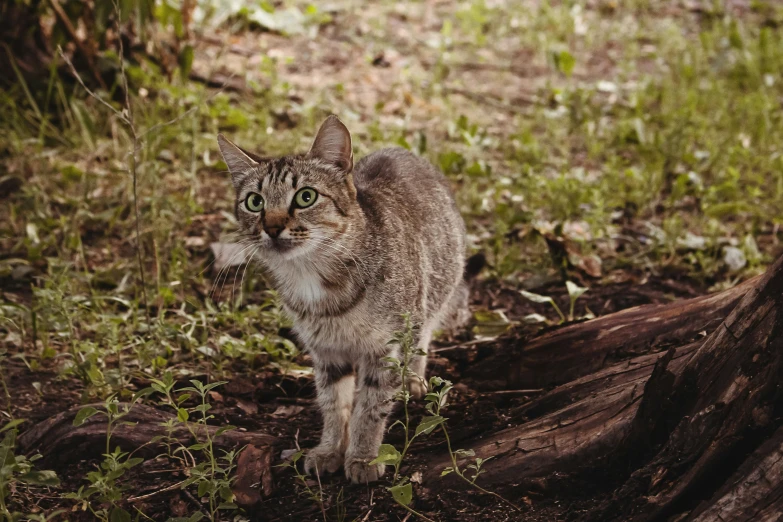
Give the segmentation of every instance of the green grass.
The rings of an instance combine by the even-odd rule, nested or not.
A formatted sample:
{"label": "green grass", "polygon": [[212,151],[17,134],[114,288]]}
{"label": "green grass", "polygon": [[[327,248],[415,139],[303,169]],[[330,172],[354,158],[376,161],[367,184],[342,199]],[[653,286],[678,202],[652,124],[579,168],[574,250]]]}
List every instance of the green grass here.
{"label": "green grass", "polygon": [[[275,365],[285,372],[298,350],[277,334],[286,321],[260,273],[250,270],[219,305],[208,299],[216,275],[209,268],[209,242],[231,239],[232,190],[214,140],[219,131],[241,144],[271,155],[303,150],[327,112],[339,113],[353,131],[358,156],[385,146],[403,145],[427,157],[451,177],[475,249],[489,254],[492,276],[516,286],[532,275],[559,274],[543,236],[559,237],[577,245],[581,256],[598,255],[604,278],[618,271],[686,278],[700,287],[724,287],[764,269],[783,236],[783,125],[780,101],[783,97],[783,34],[771,21],[782,15],[772,2],[754,2],[754,10],[736,18],[716,4],[714,12],[667,14],[662,3],[652,1],[600,2],[602,9],[587,9],[583,2],[545,2],[533,9],[524,2],[481,2],[466,6],[438,5],[434,17],[417,1],[404,8],[387,1],[365,11],[348,2],[329,16],[349,43],[331,41],[325,27],[316,38],[332,42],[337,53],[363,49],[338,72],[315,51],[311,57],[301,46],[313,35],[253,35],[241,43],[277,50],[251,66],[232,66],[225,48],[217,61],[248,78],[246,93],[221,92],[175,77],[169,82],[152,63],[128,64],[135,124],[143,137],[137,164],[141,244],[136,244],[132,181],[127,165],[133,138],[119,120],[78,86],[53,79],[39,94],[20,84],[0,92],[0,177],[21,177],[22,188],[3,199],[0,209],[0,278],[11,288],[0,297],[0,343],[36,370],[47,366],[82,380],[85,399],[127,392],[131,380],[204,373],[227,379],[237,367]],[[748,264],[732,272],[724,260],[727,246],[742,249]],[[141,248],[149,305],[145,311],[135,249]],[[384,50],[393,64],[390,76],[370,62]],[[376,93],[355,90],[366,75],[375,77]],[[307,83],[298,67],[318,79]],[[454,89],[467,90],[475,96],[453,94]]]}

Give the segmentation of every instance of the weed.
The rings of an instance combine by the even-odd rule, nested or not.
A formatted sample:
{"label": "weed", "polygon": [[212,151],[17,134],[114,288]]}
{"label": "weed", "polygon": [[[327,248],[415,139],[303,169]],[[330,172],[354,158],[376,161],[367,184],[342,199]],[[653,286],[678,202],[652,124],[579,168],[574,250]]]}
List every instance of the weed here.
{"label": "weed", "polygon": [[[580,296],[584,294],[588,289],[577,285],[571,281],[566,281],[566,286],[569,297],[569,312],[567,318],[552,297],[546,296],[523,290],[520,290],[520,294],[527,299],[535,303],[544,304],[550,304],[560,317],[560,323],[575,320],[574,312],[576,302]],[[534,319],[541,316],[535,316],[537,317],[529,316],[530,322]],[[593,317],[589,311],[585,317]]]}
{"label": "weed", "polygon": [[[408,405],[411,397],[407,385],[411,379],[422,379],[409,367],[414,356],[425,355],[423,351],[417,348],[415,343],[416,327],[412,323],[408,314],[404,316],[404,329],[396,334],[390,343],[400,345],[401,359],[390,357],[384,359],[388,366],[388,370],[401,377],[401,389],[395,394],[395,400],[402,402],[404,417],[392,424],[389,431],[399,424],[404,432],[404,441],[401,451],[390,444],[382,444],[377,458],[369,464],[383,463],[394,466],[394,472],[389,490],[394,500],[412,514],[424,520],[432,520],[410,507],[413,500],[413,488],[410,477],[400,475],[400,468],[413,441],[420,436],[430,434],[439,427],[446,440],[448,450],[452,460],[452,466],[445,469],[441,476],[454,473],[469,484],[484,493],[495,497],[518,510],[516,506],[496,493],[487,490],[478,485],[476,481],[482,472],[481,468],[485,460],[478,457],[463,470],[458,464],[458,459],[476,456],[472,451],[460,450],[453,451],[446,426],[447,419],[440,414],[447,405],[447,396],[453,386],[450,381],[434,376],[429,379],[428,393],[424,397],[426,414],[411,435]],[[469,478],[465,473],[473,473]]]}
{"label": "weed", "polygon": [[[87,487],[81,486],[76,492],[64,494],[64,497],[82,502],[83,509],[89,509],[96,518],[105,522],[125,521],[131,521],[131,514],[119,505],[123,498],[123,493],[128,487],[121,484],[120,480],[128,470],[143,462],[143,458],[135,457],[117,447],[112,452],[111,447],[111,436],[116,425],[123,424],[122,418],[128,414],[134,405],[143,395],[139,394],[128,404],[120,404],[115,395],[109,396],[105,401],[102,410],[90,406],[79,409],[72,424],[77,427],[95,415],[105,416],[107,422],[106,429],[105,452],[103,456],[103,460],[95,470],[87,473],[86,479],[89,483]],[[108,504],[108,508],[100,507],[96,509],[93,505],[92,498],[103,505]]]}
{"label": "weed", "polygon": [[6,423],[0,430],[0,434],[4,434],[0,447],[0,515],[9,522],[14,522],[22,520],[28,520],[31,515],[10,511],[9,499],[13,490],[22,489],[28,489],[33,486],[55,487],[61,483],[54,471],[46,470],[36,470],[33,463],[41,457],[40,453],[28,459],[25,455],[15,455],[17,427],[25,421],[18,419]]}
{"label": "weed", "polygon": [[[213,433],[208,429],[208,422],[215,417],[207,413],[212,408],[208,400],[209,392],[226,383],[224,381],[205,384],[197,380],[190,380],[191,386],[180,388],[174,391],[175,383],[171,372],[166,372],[162,379],[153,379],[150,388],[141,392],[146,395],[155,392],[163,395],[161,405],[173,409],[176,414],[176,420],[187,428],[196,443],[186,447],[182,445],[171,451],[171,436],[159,438],[168,446],[168,454],[173,457],[182,452],[189,454],[193,463],[188,470],[189,477],[180,484],[182,489],[195,485],[198,496],[209,498],[209,519],[213,521],[218,520],[218,512],[222,510],[234,510],[238,507],[233,503],[234,497],[231,487],[237,451],[225,451],[219,457],[213,445],[214,439],[235,427],[230,425],[222,426]],[[198,404],[189,408],[183,405],[194,396],[198,400]],[[166,426],[170,434],[173,427],[173,422]],[[202,459],[195,459],[194,454],[201,455]],[[192,415],[195,420],[190,422]]]}
{"label": "weed", "polygon": [[389,370],[399,376],[401,381],[401,389],[395,393],[394,399],[403,405],[404,418],[393,423],[388,430],[399,424],[404,431],[404,440],[402,450],[398,451],[393,445],[385,444],[380,445],[378,457],[369,463],[371,465],[380,463],[394,466],[394,473],[392,479],[392,485],[388,489],[397,503],[411,513],[427,521],[432,520],[410,507],[414,496],[410,477],[400,475],[400,467],[408,451],[411,444],[419,435],[430,432],[439,424],[435,423],[430,426],[423,423],[418,426],[413,434],[410,433],[410,419],[408,407],[411,397],[408,386],[412,379],[420,378],[411,368],[412,358],[418,355],[426,355],[423,351],[416,349],[415,338],[416,327],[412,323],[409,314],[404,314],[404,329],[396,334],[389,344],[399,344],[402,359],[388,357],[383,359]]}
{"label": "weed", "polygon": [[285,468],[291,468],[294,472],[298,481],[303,487],[307,497],[312,501],[317,503],[321,511],[324,522],[328,521],[324,500],[324,493],[320,481],[320,476],[316,468],[316,475],[319,487],[317,492],[312,489],[308,483],[307,476],[302,473],[297,463],[305,455],[305,451],[298,448],[297,443],[297,451],[285,462],[278,466]]}

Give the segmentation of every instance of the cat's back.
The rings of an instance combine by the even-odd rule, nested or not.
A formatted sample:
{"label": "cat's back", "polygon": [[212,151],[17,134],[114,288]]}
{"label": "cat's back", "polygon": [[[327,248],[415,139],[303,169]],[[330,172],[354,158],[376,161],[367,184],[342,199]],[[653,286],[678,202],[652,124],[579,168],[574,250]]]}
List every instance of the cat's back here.
{"label": "cat's back", "polygon": [[353,175],[359,203],[367,219],[370,240],[366,245],[365,256],[379,265],[383,283],[377,287],[382,297],[375,300],[386,302],[399,312],[411,312],[422,321],[431,319],[441,312],[462,279],[465,248],[465,226],[454,199],[447,178],[428,161],[404,149],[393,148],[380,150],[365,157],[356,164]]}
{"label": "cat's back", "polygon": [[426,160],[402,148],[387,148],[375,152],[361,159],[356,165],[354,171],[354,181],[360,202],[366,207],[381,207],[377,210],[392,212],[403,212],[405,216],[427,218],[432,214],[452,216],[456,218],[459,214],[456,208],[447,179],[441,172]]}
{"label": "cat's back", "polygon": [[403,148],[397,147],[380,149],[368,155],[357,162],[354,170],[355,182],[357,186],[361,185],[365,186],[386,181],[390,181],[401,176],[406,177],[413,175],[426,178],[431,178],[433,182],[446,180],[442,173],[433,166],[425,159]]}

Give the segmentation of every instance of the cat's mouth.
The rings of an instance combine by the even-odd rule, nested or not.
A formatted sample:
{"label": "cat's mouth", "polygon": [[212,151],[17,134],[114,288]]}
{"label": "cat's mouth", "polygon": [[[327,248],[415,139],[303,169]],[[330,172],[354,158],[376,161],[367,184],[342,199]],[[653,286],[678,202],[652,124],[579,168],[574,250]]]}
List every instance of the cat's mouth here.
{"label": "cat's mouth", "polygon": [[286,238],[268,238],[267,241],[268,246],[271,251],[288,258],[292,257],[291,254],[301,249],[303,242],[300,240],[294,240]]}
{"label": "cat's mouth", "polygon": [[290,251],[296,247],[297,243],[290,240],[291,239],[275,238],[269,238],[269,244],[272,250],[282,253]]}

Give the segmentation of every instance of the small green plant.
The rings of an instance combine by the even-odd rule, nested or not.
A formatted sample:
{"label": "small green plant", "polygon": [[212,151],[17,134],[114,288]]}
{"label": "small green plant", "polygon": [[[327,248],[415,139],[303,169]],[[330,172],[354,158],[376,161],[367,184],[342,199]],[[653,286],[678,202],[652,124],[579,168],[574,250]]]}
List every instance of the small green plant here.
{"label": "small green plant", "polygon": [[[191,386],[174,390],[175,382],[171,372],[166,372],[162,379],[153,379],[150,388],[141,392],[146,394],[156,392],[164,395],[161,405],[175,409],[177,420],[187,428],[196,443],[186,447],[181,445],[171,452],[173,424],[168,423],[169,437],[159,437],[168,447],[170,457],[185,451],[193,460],[193,465],[188,469],[189,477],[181,483],[181,488],[195,486],[199,497],[207,497],[209,501],[209,517],[212,521],[217,520],[219,511],[237,509],[237,505],[233,503],[234,497],[231,486],[234,480],[232,476],[238,451],[224,451],[222,456],[217,456],[213,441],[223,433],[236,428],[230,425],[223,426],[212,432],[207,423],[215,417],[208,414],[211,406],[208,400],[209,392],[227,382],[223,381],[206,384],[194,379],[190,380]],[[196,397],[198,404],[189,408],[184,405],[192,397]],[[204,457],[196,462],[194,454]],[[196,420],[191,422],[191,416]]]}
{"label": "small green plant", "polygon": [[395,395],[395,399],[403,403],[404,418],[393,423],[389,430],[399,424],[404,431],[404,443],[401,451],[390,444],[382,444],[379,450],[379,456],[369,464],[383,463],[394,466],[392,485],[388,489],[397,503],[413,514],[425,520],[432,520],[411,508],[413,497],[413,489],[410,477],[400,475],[400,468],[413,441],[423,435],[429,435],[438,427],[443,432],[453,465],[443,471],[442,476],[453,473],[483,493],[491,495],[518,510],[516,506],[496,493],[487,490],[478,485],[476,481],[483,471],[481,466],[488,460],[477,457],[462,470],[457,460],[475,456],[472,450],[453,450],[446,426],[447,419],[440,413],[448,405],[447,396],[453,387],[451,382],[436,376],[430,377],[428,391],[424,398],[426,413],[411,435],[408,406],[411,396],[407,386],[411,379],[421,379],[410,367],[413,356],[425,355],[423,351],[415,348],[416,327],[411,323],[410,317],[407,313],[404,317],[404,330],[395,334],[390,344],[399,344],[402,359],[390,357],[385,359],[389,370],[400,376],[401,388]]}
{"label": "small green plant", "polygon": [[25,455],[15,455],[17,427],[24,422],[21,418],[9,422],[0,429],[0,433],[6,433],[0,445],[0,518],[9,522],[14,522],[24,520],[30,520],[32,516],[10,511],[9,501],[12,491],[33,486],[47,486],[52,487],[57,486],[61,483],[53,470],[36,470],[33,463],[41,457],[40,453],[28,459]]}
{"label": "small green plant", "polygon": [[431,432],[438,424],[431,420],[418,426],[411,436],[410,418],[408,406],[411,398],[408,386],[412,379],[419,378],[411,368],[411,362],[414,356],[425,355],[423,351],[414,348],[415,344],[416,327],[412,324],[410,314],[404,314],[404,329],[396,334],[388,344],[399,344],[402,359],[391,357],[384,358],[389,370],[400,377],[401,387],[395,394],[394,399],[402,403],[405,418],[397,421],[390,426],[389,430],[400,424],[404,432],[404,443],[400,452],[391,444],[382,444],[379,449],[378,457],[372,461],[370,465],[381,463],[394,466],[394,473],[392,479],[392,484],[388,489],[397,503],[411,513],[425,520],[431,520],[411,507],[413,496],[412,484],[409,477],[400,475],[400,467],[413,441],[422,434]]}
{"label": "small green plant", "polygon": [[566,285],[569,296],[570,305],[569,308],[569,321],[573,321],[574,319],[575,304],[578,298],[588,290],[588,288],[580,287],[574,283],[570,281],[566,281]]}
{"label": "small green plant", "polygon": [[[429,393],[425,395],[426,404],[425,408],[429,415],[424,417],[419,427],[432,424],[433,428],[439,426],[444,435],[452,462],[452,466],[446,467],[440,475],[445,476],[452,472],[481,492],[493,496],[519,511],[518,507],[497,493],[487,490],[475,483],[483,472],[482,465],[490,459],[476,458],[474,450],[452,449],[451,442],[446,425],[446,420],[441,414],[441,410],[448,405],[446,396],[453,387],[452,382],[433,375],[429,382]],[[474,461],[463,468],[460,468],[458,460],[475,457]]]}
{"label": "small green plant", "polygon": [[[143,458],[133,457],[130,453],[121,451],[119,447],[111,451],[111,439],[114,428],[119,424],[133,425],[122,420],[144,394],[137,394],[130,403],[121,404],[114,393],[106,399],[102,410],[91,406],[83,407],[76,415],[73,422],[73,426],[80,426],[88,419],[96,415],[105,416],[107,420],[105,450],[103,460],[95,470],[87,473],[86,478],[90,485],[86,486],[82,485],[76,492],[65,494],[63,497],[81,501],[83,509],[89,509],[97,519],[107,522],[130,522],[131,514],[120,505],[126,486],[122,485],[120,480],[128,470],[143,462]],[[92,499],[108,507],[95,508]]]}
{"label": "small green plant", "polygon": [[300,459],[304,456],[305,451],[300,449],[297,441],[297,451],[292,455],[288,461],[278,466],[285,468],[291,468],[296,475],[298,481],[301,483],[308,498],[318,504],[320,508],[324,522],[328,521],[324,500],[324,493],[321,485],[319,473],[315,474],[319,487],[317,492],[312,489],[308,483],[307,476],[303,474],[297,464]]}
{"label": "small green plant", "polygon": [[[566,285],[570,301],[568,318],[562,311],[552,297],[546,296],[523,290],[520,290],[520,294],[527,299],[533,302],[541,304],[549,303],[553,307],[560,317],[560,324],[569,321],[574,321],[575,304],[579,297],[587,291],[587,288],[581,287],[570,281],[566,281]],[[591,318],[592,314],[588,313],[586,317]]]}

